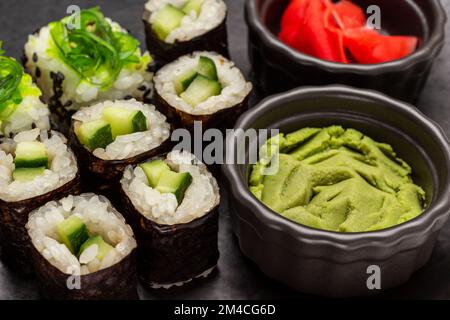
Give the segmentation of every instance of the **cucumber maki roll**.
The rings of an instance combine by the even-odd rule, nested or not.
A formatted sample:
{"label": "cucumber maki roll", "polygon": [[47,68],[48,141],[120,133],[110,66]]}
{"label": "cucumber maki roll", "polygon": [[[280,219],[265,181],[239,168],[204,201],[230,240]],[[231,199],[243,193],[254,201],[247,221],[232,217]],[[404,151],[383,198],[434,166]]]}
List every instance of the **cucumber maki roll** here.
{"label": "cucumber maki roll", "polygon": [[205,127],[223,127],[234,126],[235,119],[248,108],[248,98],[252,89],[252,84],[246,81],[242,73],[233,63],[217,53],[205,52],[196,52],[189,55],[184,56],[160,69],[156,74],[154,79],[155,89],[155,104],[161,112],[167,115],[170,121],[185,128],[192,128],[195,121],[201,121]]}
{"label": "cucumber maki roll", "polygon": [[133,97],[144,101],[151,97],[152,91],[152,59],[149,53],[141,53],[140,42],[130,35],[118,24],[105,17],[98,7],[80,11],[79,16],[69,16],[41,28],[37,33],[30,35],[25,47],[26,67],[33,75],[45,98],[64,130],[68,130],[71,113],[81,107],[111,99],[121,99]]}
{"label": "cucumber maki roll", "polygon": [[150,0],[145,4],[144,19],[147,46],[154,56],[158,64],[163,65],[172,61],[179,57],[197,51],[215,51],[225,56],[229,57],[228,48],[227,29],[226,25],[227,9],[225,2],[222,0]]}
{"label": "cucumber maki roll", "polygon": [[29,242],[25,227],[30,212],[51,200],[80,192],[80,181],[76,159],[71,149],[67,146],[65,137],[57,132],[36,129],[22,132],[16,135],[13,139],[9,138],[0,139],[0,242],[2,246],[2,259],[15,270],[25,275],[32,273],[28,252]]}
{"label": "cucumber maki roll", "polygon": [[165,159],[157,158],[138,165],[127,167],[121,181],[123,213],[133,228],[138,242],[138,276],[148,288],[169,288],[173,286],[180,286],[194,279],[208,276],[215,267],[219,258],[218,245],[218,206],[220,201],[219,188],[215,179],[207,169],[205,165],[197,160],[194,155],[187,152],[171,151]]}
{"label": "cucumber maki roll", "polygon": [[137,164],[147,159],[167,152],[170,148],[170,136],[171,128],[165,117],[151,105],[144,104],[135,100],[118,100],[116,101],[106,101],[90,107],[83,108],[73,115],[73,122],[71,132],[71,142],[76,153],[88,188],[109,196],[114,187],[118,185],[124,170],[129,164]]}
{"label": "cucumber maki roll", "polygon": [[23,71],[22,66],[14,59],[3,55],[2,44],[0,40],[0,136],[9,136],[24,131],[32,129],[33,127],[45,130],[50,129],[49,116],[49,112],[47,106],[40,101],[41,92],[39,88],[34,84],[31,77]]}
{"label": "cucumber maki roll", "polygon": [[47,299],[71,300],[92,299],[137,299],[137,284],[135,254],[136,242],[131,228],[126,223],[123,217],[110,203],[106,198],[92,194],[83,194],[79,196],[69,196],[60,200],[50,202],[32,212],[26,226],[31,242],[31,258],[37,277],[41,293]]}

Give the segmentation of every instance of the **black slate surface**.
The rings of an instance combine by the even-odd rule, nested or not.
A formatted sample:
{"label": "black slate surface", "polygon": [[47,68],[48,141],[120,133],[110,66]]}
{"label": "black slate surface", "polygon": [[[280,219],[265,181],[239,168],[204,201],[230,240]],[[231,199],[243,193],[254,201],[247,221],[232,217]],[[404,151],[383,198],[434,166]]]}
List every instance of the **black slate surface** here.
{"label": "black slate surface", "polygon": [[[169,291],[161,291],[147,292],[140,288],[140,296],[144,299],[253,299],[310,298],[305,295],[291,290],[285,286],[264,276],[259,269],[242,255],[232,232],[229,219],[229,204],[224,190],[220,212],[221,216],[219,240],[219,247],[221,254],[218,269],[211,277],[199,283]],[[144,36],[141,15],[145,0],[15,0],[0,0],[0,40],[5,40],[5,49],[9,55],[20,58],[28,35],[43,25],[64,15],[69,5],[76,4],[83,8],[100,5],[105,14],[129,30],[143,42]],[[382,298],[419,299],[450,299],[450,221],[442,231],[436,248],[430,261],[424,268],[417,272],[409,282],[401,287],[390,290],[378,296]],[[444,50],[435,64],[427,85],[418,104],[422,111],[441,125],[449,136],[450,134],[450,32],[449,32]],[[247,56],[246,27],[243,16],[243,8],[244,0],[227,0],[230,12],[228,23],[231,54],[237,65],[248,75],[251,69]],[[0,299],[35,299],[39,297],[34,281],[20,279],[0,263]],[[450,16],[450,0],[443,0],[447,11]]]}

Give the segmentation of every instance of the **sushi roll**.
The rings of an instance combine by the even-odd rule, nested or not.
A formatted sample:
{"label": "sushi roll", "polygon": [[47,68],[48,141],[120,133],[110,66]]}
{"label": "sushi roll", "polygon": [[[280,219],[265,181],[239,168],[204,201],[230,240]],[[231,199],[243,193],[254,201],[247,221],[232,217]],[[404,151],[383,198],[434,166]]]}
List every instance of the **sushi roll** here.
{"label": "sushi roll", "polygon": [[136,244],[132,230],[126,223],[123,217],[110,203],[106,198],[92,194],[83,194],[79,196],[69,196],[60,200],[50,202],[32,212],[26,226],[28,234],[31,240],[31,258],[39,283],[40,291],[44,298],[62,300],[137,299],[137,283],[135,254]]}
{"label": "sushi roll", "polygon": [[41,92],[39,88],[33,83],[32,79],[28,74],[24,73],[22,66],[14,59],[3,55],[2,46],[2,41],[0,41],[0,136],[9,136],[17,133],[35,128],[46,130],[50,129],[49,116],[49,111],[47,106],[40,101]]}
{"label": "sushi roll", "polygon": [[198,161],[193,154],[183,151],[172,151],[164,158],[157,158],[138,165],[127,167],[121,182],[122,212],[133,228],[138,242],[138,276],[146,287],[156,289],[182,285],[194,279],[208,276],[216,266],[219,257],[218,244],[218,206],[220,201],[219,188],[215,179],[208,171],[205,165]]}
{"label": "sushi roll", "polygon": [[225,56],[229,57],[226,21],[227,15],[227,8],[224,0],[150,0],[145,4],[144,19],[147,47],[150,51],[159,65],[163,65],[167,63],[171,62],[179,57],[197,51],[215,51]]}
{"label": "sushi roll", "polygon": [[128,165],[137,164],[149,158],[168,152],[171,144],[170,137],[171,128],[164,115],[157,111],[154,106],[141,103],[135,100],[118,100],[116,101],[107,101],[88,107],[82,108],[72,116],[71,142],[80,164],[82,170],[83,178],[87,188],[108,196],[118,186],[124,170]]}
{"label": "sushi roll", "polygon": [[195,121],[201,121],[204,127],[224,127],[233,126],[236,118],[248,108],[248,99],[252,89],[252,84],[246,81],[242,73],[233,63],[217,53],[207,52],[195,52],[189,55],[184,56],[160,69],[154,77],[155,93],[155,104],[160,111],[167,115],[171,122],[186,128],[192,128]]}
{"label": "sushi roll", "polygon": [[141,100],[146,100],[150,98],[152,93],[153,62],[150,53],[141,53],[140,42],[126,32],[120,25],[105,17],[98,8],[82,10],[79,14],[79,29],[75,17],[70,16],[49,24],[30,36],[25,46],[26,67],[33,75],[52,111],[57,116],[56,120],[65,131],[69,127],[70,115],[81,107],[111,99],[135,98]]}
{"label": "sushi roll", "polygon": [[51,200],[61,198],[71,194],[80,193],[80,179],[76,159],[73,153],[66,143],[66,139],[59,132],[41,130],[37,129],[22,132],[11,138],[0,138],[0,242],[2,246],[2,258],[4,262],[23,275],[32,273],[28,252],[29,242],[25,227],[30,212]]}

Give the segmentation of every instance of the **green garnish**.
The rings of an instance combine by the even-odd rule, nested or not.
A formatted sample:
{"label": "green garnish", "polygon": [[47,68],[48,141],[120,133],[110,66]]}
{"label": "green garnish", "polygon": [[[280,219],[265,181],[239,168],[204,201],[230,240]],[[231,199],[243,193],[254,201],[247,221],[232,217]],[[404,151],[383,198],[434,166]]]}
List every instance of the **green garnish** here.
{"label": "green garnish", "polygon": [[[64,18],[60,21],[50,23],[50,31],[52,38],[56,45],[59,55],[64,62],[80,75],[81,78],[92,84],[106,89],[114,83],[123,67],[127,63],[140,63],[140,57],[136,55],[136,51],[140,45],[139,41],[126,33],[121,31],[113,31],[110,24],[106,19],[98,7],[83,10],[76,16],[72,15]],[[74,22],[79,20],[79,28]]]}
{"label": "green garnish", "polygon": [[3,56],[4,50],[2,50],[3,41],[0,41],[0,120],[6,119],[15,111],[15,107],[22,102],[22,96],[18,87],[21,82],[23,74],[23,70],[19,63],[15,59]]}

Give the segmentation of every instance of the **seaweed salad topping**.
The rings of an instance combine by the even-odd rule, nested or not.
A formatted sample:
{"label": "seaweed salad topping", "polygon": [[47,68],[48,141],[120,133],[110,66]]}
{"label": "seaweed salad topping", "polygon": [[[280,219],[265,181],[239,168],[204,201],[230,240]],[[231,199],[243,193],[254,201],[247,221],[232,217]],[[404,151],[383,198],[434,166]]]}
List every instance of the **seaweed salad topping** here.
{"label": "seaweed salad topping", "polygon": [[84,80],[92,84],[103,88],[107,88],[111,86],[117,78],[124,65],[128,63],[140,63],[140,57],[135,53],[141,43],[137,40],[123,31],[117,31],[112,28],[110,23],[104,16],[98,7],[95,7],[90,9],[86,9],[72,15],[64,18],[60,21],[50,23],[50,30],[51,36],[57,48],[58,53],[62,60],[77,73]]}
{"label": "seaweed salad topping", "polygon": [[19,88],[23,75],[23,69],[15,59],[4,56],[4,52],[2,49],[3,42],[0,40],[0,120],[6,119],[11,114],[14,112],[16,106],[22,102],[22,96]]}

